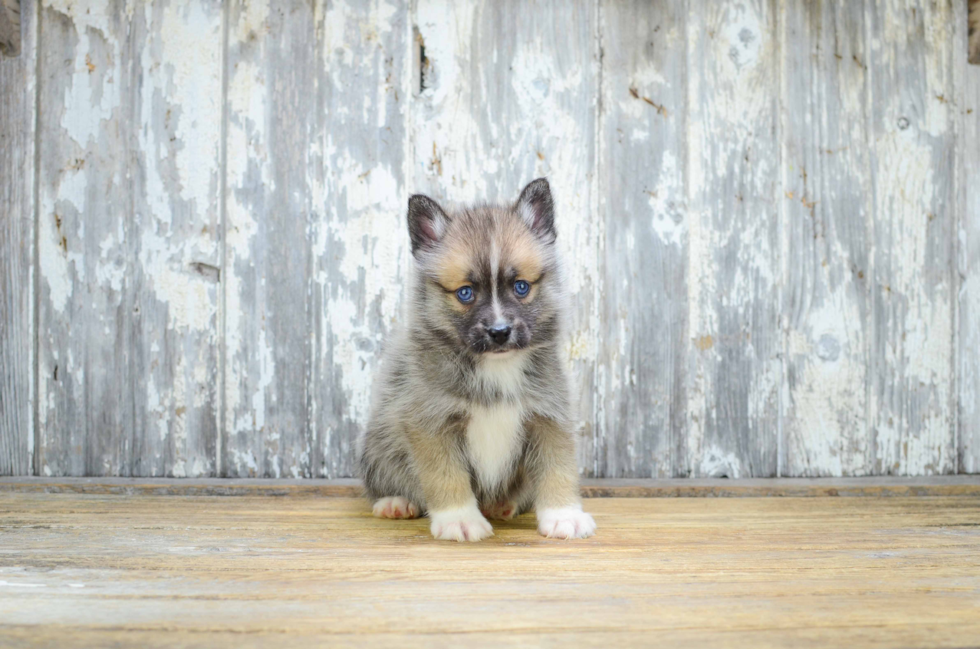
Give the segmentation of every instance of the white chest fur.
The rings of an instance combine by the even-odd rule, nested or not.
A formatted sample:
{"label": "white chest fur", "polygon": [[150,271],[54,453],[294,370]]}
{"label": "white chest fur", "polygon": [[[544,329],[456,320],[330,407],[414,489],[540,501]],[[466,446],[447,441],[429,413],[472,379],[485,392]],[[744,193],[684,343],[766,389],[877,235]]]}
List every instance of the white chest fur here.
{"label": "white chest fur", "polygon": [[492,488],[500,484],[506,477],[512,466],[522,438],[522,408],[517,404],[500,404],[489,407],[475,406],[470,409],[470,418],[466,433],[467,449],[470,462],[481,485],[487,488]]}
{"label": "white chest fur", "polygon": [[510,352],[502,357],[485,358],[479,369],[479,375],[486,386],[516,399],[512,401],[499,403],[489,407],[474,405],[470,407],[470,418],[466,434],[468,457],[479,481],[485,488],[493,488],[506,478],[522,442],[522,427],[523,409],[518,399],[523,388],[523,371],[526,358],[522,352]]}

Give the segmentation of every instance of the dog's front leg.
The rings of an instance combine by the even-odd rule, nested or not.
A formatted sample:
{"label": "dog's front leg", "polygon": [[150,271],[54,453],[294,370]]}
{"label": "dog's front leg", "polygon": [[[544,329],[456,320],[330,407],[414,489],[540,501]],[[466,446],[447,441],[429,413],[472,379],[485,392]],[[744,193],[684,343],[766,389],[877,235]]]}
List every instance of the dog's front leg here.
{"label": "dog's front leg", "polygon": [[431,522],[430,531],[435,538],[443,540],[468,541],[479,541],[493,534],[492,527],[480,511],[471,486],[468,464],[458,431],[451,429],[434,432],[413,431],[411,435],[413,458],[426,501],[427,512]]}
{"label": "dog's front leg", "polygon": [[596,527],[592,516],[582,511],[574,439],[566,427],[551,419],[536,416],[528,425],[529,439],[528,467],[535,490],[534,501],[539,534],[551,538],[586,538],[594,535]]}

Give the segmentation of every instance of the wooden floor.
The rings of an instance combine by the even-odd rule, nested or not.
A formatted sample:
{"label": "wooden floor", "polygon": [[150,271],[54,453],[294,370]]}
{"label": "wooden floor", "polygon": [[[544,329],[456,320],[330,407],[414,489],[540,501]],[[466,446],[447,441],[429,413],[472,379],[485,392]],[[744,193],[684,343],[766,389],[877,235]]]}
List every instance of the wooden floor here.
{"label": "wooden floor", "polygon": [[980,497],[596,498],[585,501],[600,528],[595,538],[567,543],[539,538],[532,516],[496,526],[496,537],[476,545],[432,541],[425,520],[392,522],[373,519],[366,501],[347,497],[93,495],[0,490],[0,646],[144,647],[373,646],[428,647],[566,646],[761,647],[773,646],[959,647],[980,645]]}

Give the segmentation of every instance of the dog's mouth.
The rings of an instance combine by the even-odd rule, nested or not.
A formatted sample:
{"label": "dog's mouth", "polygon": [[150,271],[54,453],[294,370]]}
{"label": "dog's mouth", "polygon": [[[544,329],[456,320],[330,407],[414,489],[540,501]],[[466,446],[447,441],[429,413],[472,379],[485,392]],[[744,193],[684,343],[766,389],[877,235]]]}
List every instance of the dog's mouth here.
{"label": "dog's mouth", "polygon": [[506,345],[499,347],[486,348],[482,350],[482,354],[486,356],[503,357],[517,353],[528,348],[528,344],[522,344],[519,342],[511,342]]}
{"label": "dog's mouth", "polygon": [[506,357],[522,350],[526,347],[520,344],[510,343],[505,346],[491,346],[481,343],[482,344],[473,345],[472,349],[477,355],[487,357]]}

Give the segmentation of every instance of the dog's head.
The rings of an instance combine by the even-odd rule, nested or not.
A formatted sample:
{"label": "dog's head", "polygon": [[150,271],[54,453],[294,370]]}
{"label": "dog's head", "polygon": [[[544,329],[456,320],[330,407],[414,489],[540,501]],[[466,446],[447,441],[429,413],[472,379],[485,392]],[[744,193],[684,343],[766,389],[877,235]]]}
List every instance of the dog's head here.
{"label": "dog's head", "polygon": [[420,275],[416,307],[422,310],[424,326],[447,344],[475,354],[503,354],[552,341],[557,334],[561,289],[555,244],[554,205],[548,181],[542,178],[527,185],[512,206],[477,206],[448,211],[426,195],[414,195],[409,199],[408,220],[413,255]]}

